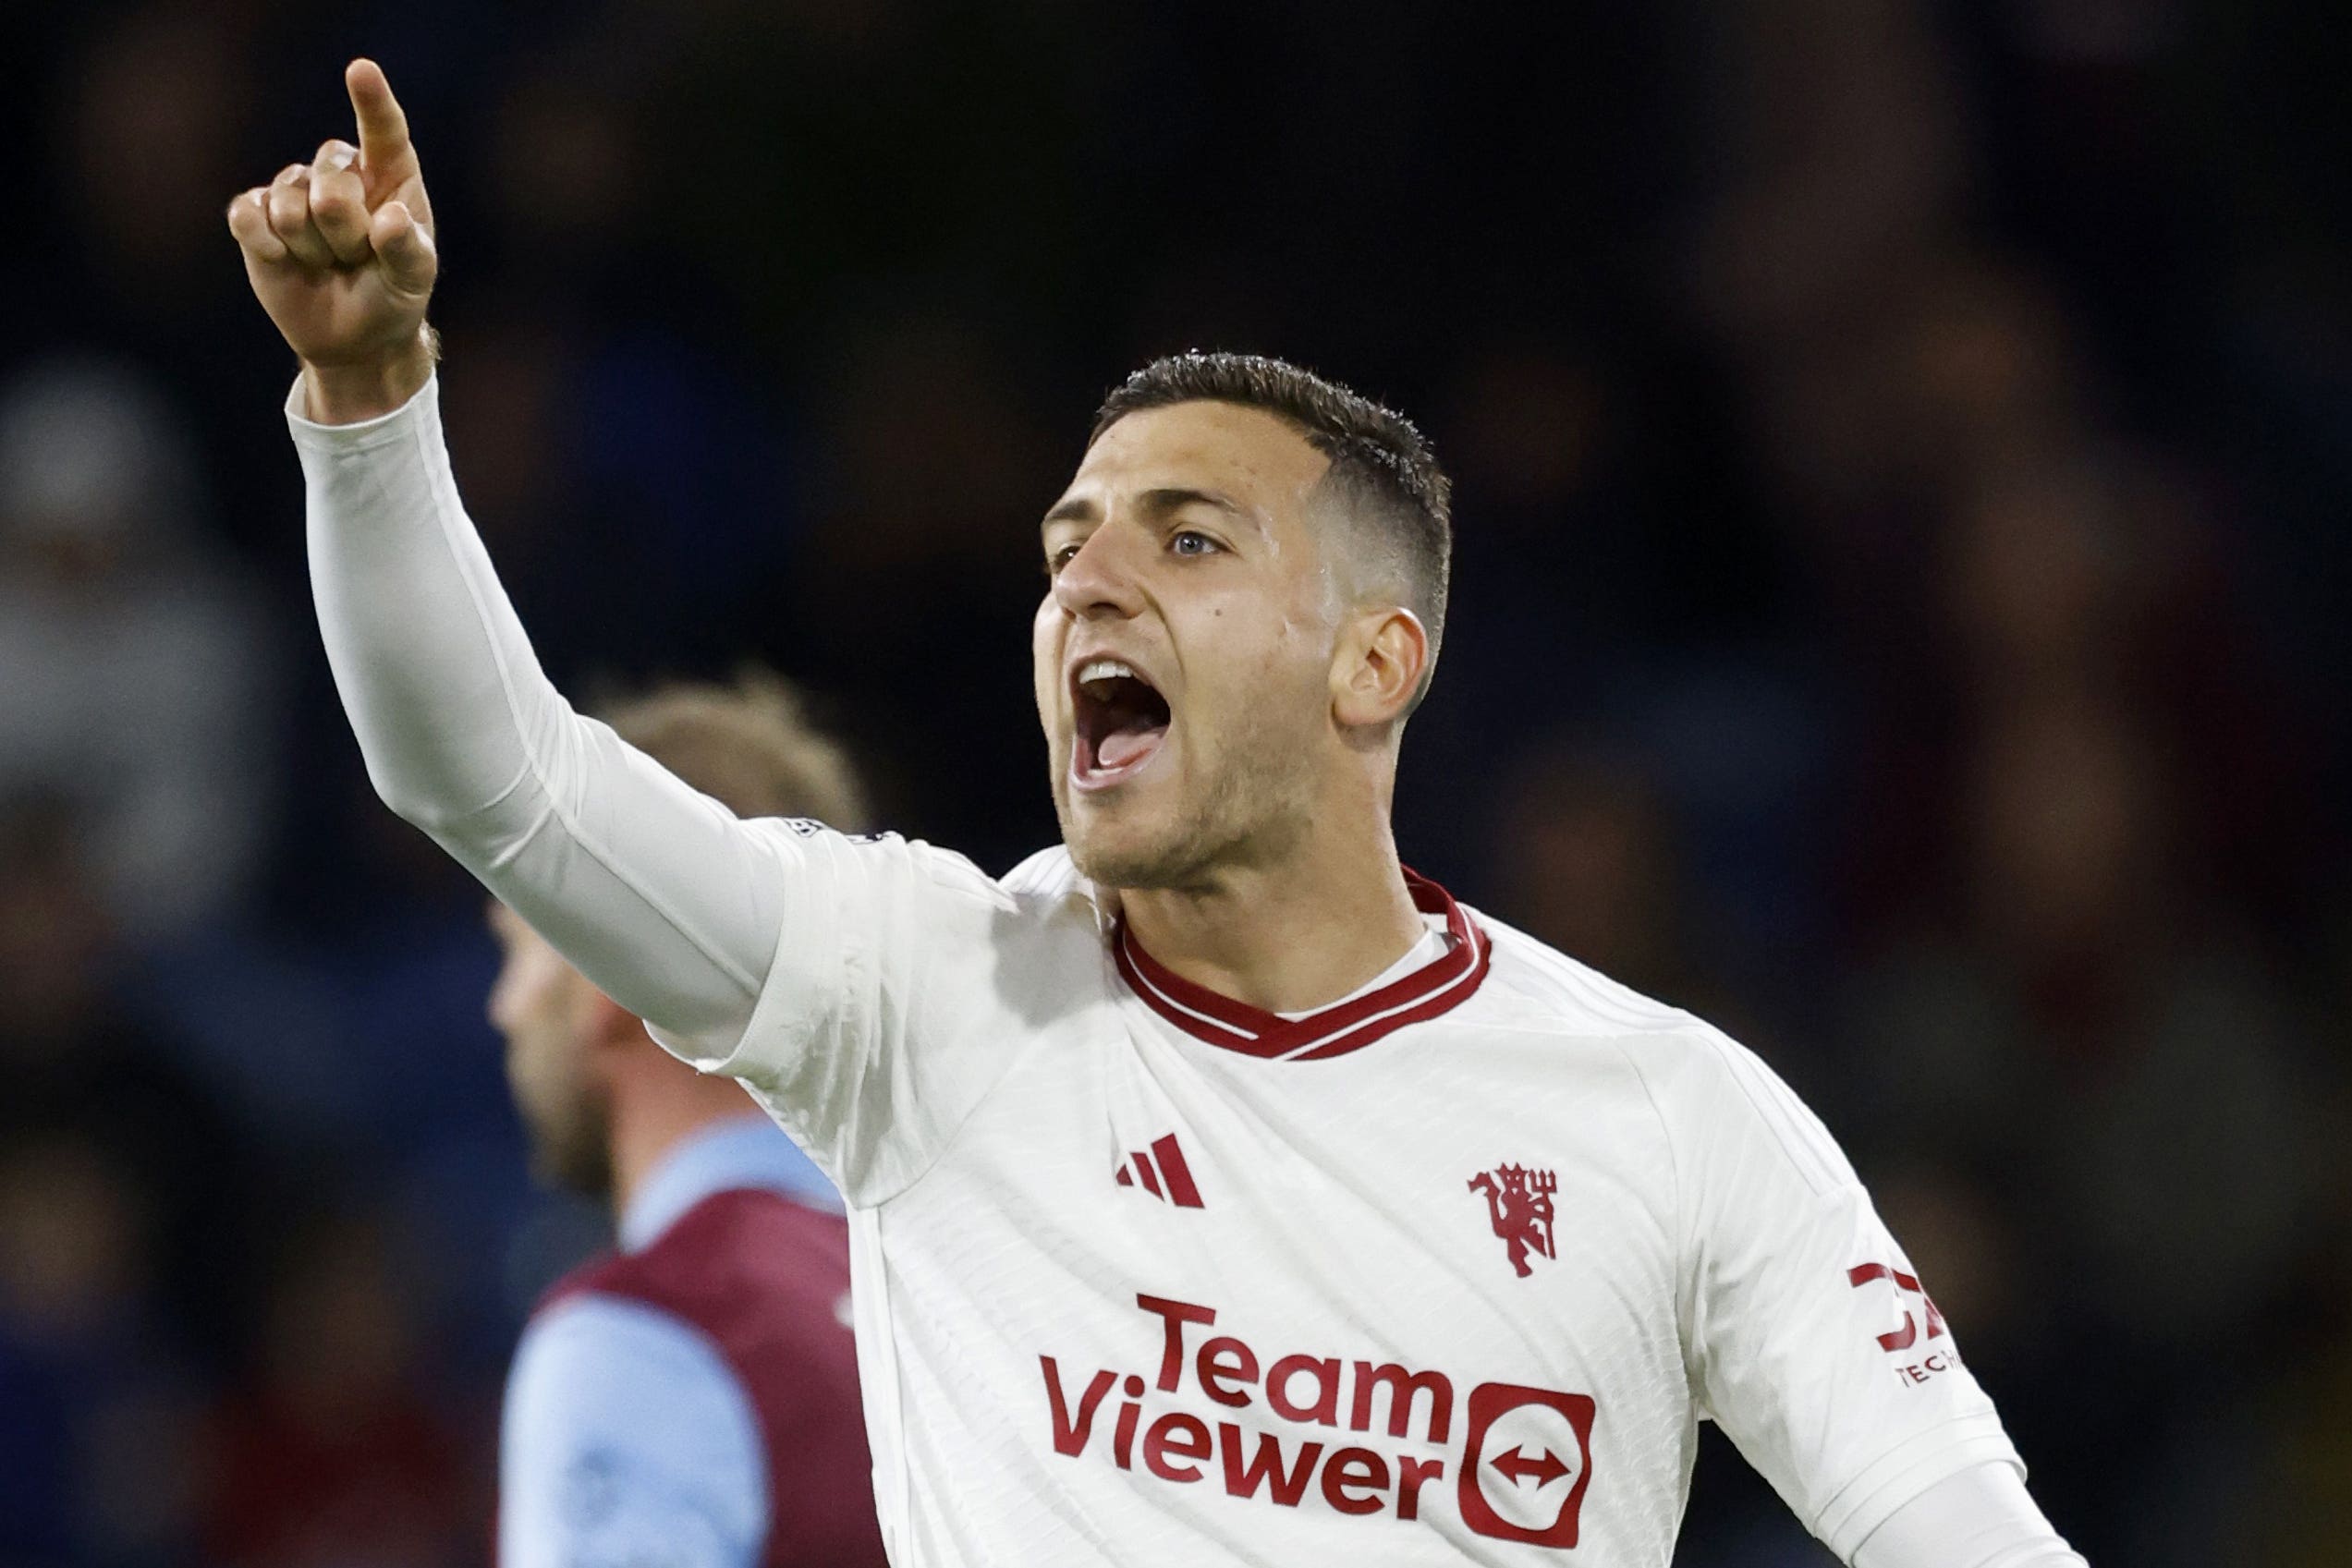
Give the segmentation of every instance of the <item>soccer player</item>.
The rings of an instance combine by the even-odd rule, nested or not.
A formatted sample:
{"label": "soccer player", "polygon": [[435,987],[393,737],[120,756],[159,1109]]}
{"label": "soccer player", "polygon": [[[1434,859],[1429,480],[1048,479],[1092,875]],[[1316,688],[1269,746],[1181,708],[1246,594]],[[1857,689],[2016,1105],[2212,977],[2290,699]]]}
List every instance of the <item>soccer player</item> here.
{"label": "soccer player", "polygon": [[2028,1497],[2013,1446],[1922,1285],[1826,1132],[1757,1059],[1696,1018],[1642,998],[1468,908],[1401,868],[1388,825],[1395,760],[1443,638],[1449,539],[1446,483],[1411,425],[1341,388],[1271,359],[1190,355],[1148,366],[1109,397],[1070,485],[1044,515],[1033,672],[1064,843],[994,880],[951,853],[896,837],[847,838],[812,821],[743,821],[567,705],[543,675],[458,500],[442,438],[426,308],[436,269],[432,217],[405,120],[374,65],[347,72],[360,131],[230,204],[252,286],[303,365],[286,410],[305,469],[314,592],[332,665],[377,787],[675,1052],[745,1083],[838,1184],[848,1204],[861,1371],[884,1533],[898,1564],[1668,1563],[1701,1418],[1714,1418],[1836,1555],[1868,1568],[2075,1563]]}
{"label": "soccer player", "polygon": [[[506,1568],[655,1562],[689,1568],[877,1568],[884,1560],[873,1509],[850,1328],[848,1241],[836,1194],[822,1175],[730,1079],[700,1076],[654,1046],[639,1019],[607,997],[502,904],[490,916],[504,954],[489,1013],[507,1042],[507,1072],[542,1177],[615,1206],[620,1249],[577,1270],[550,1291],[526,1330],[510,1378],[502,1432],[498,1559]],[[807,813],[854,825],[863,817],[857,783],[842,752],[802,723],[789,692],[773,680],[749,679],[736,687],[674,687],[629,702],[606,716],[617,735],[731,811],[747,818]]]}

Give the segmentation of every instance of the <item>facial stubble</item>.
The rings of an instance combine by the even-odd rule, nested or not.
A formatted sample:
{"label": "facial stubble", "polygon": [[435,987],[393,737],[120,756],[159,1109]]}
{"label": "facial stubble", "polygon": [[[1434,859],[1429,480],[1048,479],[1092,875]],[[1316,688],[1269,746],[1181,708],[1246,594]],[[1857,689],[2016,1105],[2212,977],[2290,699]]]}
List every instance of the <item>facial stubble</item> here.
{"label": "facial stubble", "polygon": [[1277,703],[1245,703],[1220,743],[1186,736],[1189,757],[1200,779],[1190,798],[1179,804],[1165,825],[1133,845],[1105,842],[1123,835],[1109,822],[1087,832],[1073,807],[1066,779],[1056,776],[1053,792],[1064,839],[1077,870],[1102,887],[1138,891],[1207,891],[1224,871],[1278,863],[1307,835],[1312,821],[1314,746],[1300,743],[1299,723]]}

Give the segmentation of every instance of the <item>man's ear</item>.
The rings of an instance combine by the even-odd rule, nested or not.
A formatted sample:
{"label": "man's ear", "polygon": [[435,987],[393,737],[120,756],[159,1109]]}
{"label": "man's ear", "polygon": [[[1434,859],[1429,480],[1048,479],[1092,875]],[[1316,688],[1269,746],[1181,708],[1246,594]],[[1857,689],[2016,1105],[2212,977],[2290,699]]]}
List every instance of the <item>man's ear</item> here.
{"label": "man's ear", "polygon": [[1344,725],[1357,729],[1388,725],[1409,711],[1427,669],[1430,650],[1426,629],[1417,615],[1404,607],[1392,604],[1358,610],[1346,625],[1335,655],[1333,675],[1334,716]]}

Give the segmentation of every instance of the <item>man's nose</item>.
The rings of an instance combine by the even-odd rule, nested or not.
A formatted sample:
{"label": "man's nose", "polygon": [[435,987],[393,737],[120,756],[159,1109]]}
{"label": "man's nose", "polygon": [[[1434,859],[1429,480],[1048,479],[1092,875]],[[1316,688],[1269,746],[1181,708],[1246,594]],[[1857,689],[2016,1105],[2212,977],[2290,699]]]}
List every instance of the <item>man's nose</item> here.
{"label": "man's nose", "polygon": [[1141,611],[1143,601],[1138,583],[1135,530],[1107,523],[1096,529],[1054,577],[1054,596],[1064,612],[1075,618],[1131,617]]}

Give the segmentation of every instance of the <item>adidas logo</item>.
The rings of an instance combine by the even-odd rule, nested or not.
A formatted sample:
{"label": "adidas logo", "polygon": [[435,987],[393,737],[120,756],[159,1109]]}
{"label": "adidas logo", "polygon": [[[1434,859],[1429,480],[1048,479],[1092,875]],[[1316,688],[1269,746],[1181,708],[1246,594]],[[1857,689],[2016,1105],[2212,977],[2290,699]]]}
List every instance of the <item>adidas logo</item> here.
{"label": "adidas logo", "polygon": [[1154,1140],[1148,1152],[1133,1152],[1117,1169],[1115,1181],[1123,1187],[1139,1185],[1153,1197],[1179,1207],[1200,1209],[1205,1206],[1174,1133]]}

